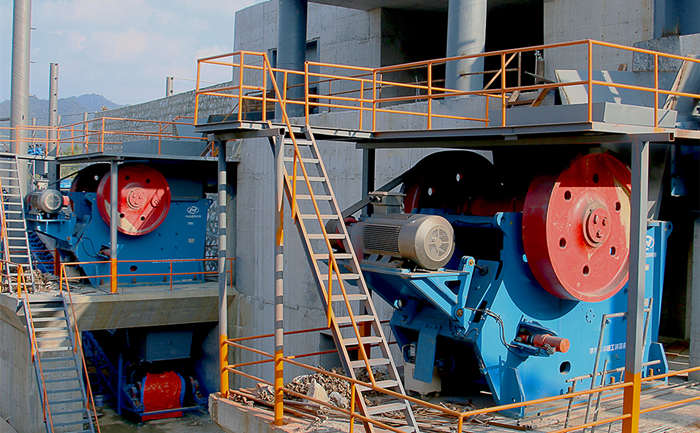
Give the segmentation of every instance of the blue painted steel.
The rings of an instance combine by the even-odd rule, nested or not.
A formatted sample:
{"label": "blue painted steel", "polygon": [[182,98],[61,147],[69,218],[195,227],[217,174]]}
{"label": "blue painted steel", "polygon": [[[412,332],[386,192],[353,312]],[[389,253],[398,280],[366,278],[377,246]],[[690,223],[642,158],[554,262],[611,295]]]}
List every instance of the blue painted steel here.
{"label": "blue painted steel", "polygon": [[[472,365],[478,369],[498,404],[517,402],[565,393],[570,385],[566,379],[592,374],[604,315],[625,311],[627,287],[606,301],[591,303],[563,300],[549,294],[535,280],[528,266],[521,240],[521,213],[499,213],[492,217],[479,217],[459,215],[443,215],[453,226],[499,230],[502,235],[500,257],[490,260],[469,257],[461,244],[457,242],[455,254],[448,266],[459,271],[414,272],[364,263],[362,267],[366,281],[384,300],[398,308],[392,316],[391,327],[400,346],[404,348],[415,345],[416,359],[415,380],[431,381],[434,366],[445,373],[454,374]],[[644,359],[656,374],[668,371],[663,348],[657,343],[667,239],[672,225],[666,222],[650,222],[647,236],[647,271],[645,297],[652,302],[649,330],[646,334]],[[625,332],[624,317],[606,319],[600,353],[600,367],[608,360],[608,370],[624,366]],[[552,353],[514,340],[523,331],[547,333],[569,339],[572,348],[566,353]],[[514,410],[510,415],[523,416],[523,410]]]}
{"label": "blue painted steel", "polygon": [[[131,236],[118,233],[119,285],[138,284],[168,284],[171,278],[166,275],[143,275],[147,274],[167,274],[171,273],[170,262],[156,262],[160,259],[198,259],[198,261],[173,262],[172,267],[173,281],[203,281],[204,264],[201,260],[205,255],[205,246],[207,219],[207,213],[210,201],[203,198],[184,198],[177,200],[173,197],[167,217],[157,229],[150,233],[140,236]],[[105,251],[110,246],[109,226],[101,217],[96,206],[95,193],[69,192],[73,205],[73,211],[69,214],[60,214],[50,219],[31,214],[26,218],[29,228],[56,239],[58,248],[71,260],[83,262],[101,261],[110,260]],[[109,285],[110,263],[82,265],[82,270],[90,277],[89,282],[95,286]],[[129,263],[129,260],[154,260],[154,262]]]}
{"label": "blue painted steel", "polygon": [[27,237],[32,257],[32,262],[35,268],[45,273],[52,273],[54,270],[53,264],[54,258],[52,254],[48,252],[46,246],[34,231],[28,230],[27,233]]}

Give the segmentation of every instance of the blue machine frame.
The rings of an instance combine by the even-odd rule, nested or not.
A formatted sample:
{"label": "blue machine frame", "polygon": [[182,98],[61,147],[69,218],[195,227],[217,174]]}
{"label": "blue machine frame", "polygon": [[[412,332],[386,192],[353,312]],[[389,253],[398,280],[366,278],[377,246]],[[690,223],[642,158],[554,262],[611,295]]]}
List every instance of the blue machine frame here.
{"label": "blue machine frame", "polygon": [[[390,323],[400,348],[415,346],[415,379],[430,382],[435,368],[454,374],[474,363],[480,374],[485,380],[497,404],[519,402],[568,392],[571,378],[588,375],[599,384],[601,366],[606,365],[606,371],[624,367],[625,332],[626,326],[623,313],[626,309],[627,286],[605,301],[594,303],[562,300],[546,292],[533,277],[523,250],[520,213],[498,213],[492,217],[446,215],[438,210],[422,210],[421,213],[439,214],[449,220],[453,226],[498,230],[502,235],[502,245],[498,260],[488,260],[467,256],[458,240],[452,261],[446,266],[457,271],[438,270],[434,272],[392,268],[364,261],[362,267],[366,281],[381,297],[396,309]],[[671,231],[670,222],[649,222],[647,234],[644,359],[647,372],[665,373],[668,368],[663,347],[657,342],[658,338],[667,239]],[[569,339],[572,348],[566,353],[553,352],[516,341],[521,332],[547,334]],[[523,408],[508,412],[513,416],[524,416]]]}

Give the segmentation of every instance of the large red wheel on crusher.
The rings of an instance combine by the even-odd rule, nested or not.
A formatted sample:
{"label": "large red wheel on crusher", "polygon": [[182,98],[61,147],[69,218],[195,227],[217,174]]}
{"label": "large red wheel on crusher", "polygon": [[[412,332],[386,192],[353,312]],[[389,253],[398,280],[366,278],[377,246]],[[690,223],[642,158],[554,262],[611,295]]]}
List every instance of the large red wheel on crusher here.
{"label": "large red wheel on crusher", "polygon": [[535,179],[530,186],[524,203],[522,227],[524,250],[530,267],[537,281],[550,293],[563,299],[597,302],[610,298],[618,292],[628,280],[630,197],[630,171],[626,166],[610,154],[600,153],[577,157],[568,168],[556,177],[540,177]]}
{"label": "large red wheel on crusher", "polygon": [[[118,230],[126,235],[137,236],[149,233],[156,229],[165,219],[169,210],[171,198],[170,188],[166,180],[161,173],[150,167],[143,165],[127,165],[119,167],[118,174],[118,207],[119,215]],[[97,188],[97,204],[99,212],[106,223],[110,223],[110,196],[111,174],[105,174]]]}

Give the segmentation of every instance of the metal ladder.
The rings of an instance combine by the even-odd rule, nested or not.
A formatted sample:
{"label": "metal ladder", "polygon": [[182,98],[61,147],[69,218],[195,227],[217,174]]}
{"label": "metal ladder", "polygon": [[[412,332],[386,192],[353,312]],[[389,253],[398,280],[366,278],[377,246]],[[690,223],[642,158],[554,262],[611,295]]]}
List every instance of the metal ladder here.
{"label": "metal ladder", "polygon": [[0,217],[2,221],[2,240],[5,274],[9,277],[7,281],[11,292],[17,292],[17,265],[22,265],[29,270],[28,283],[34,289],[34,279],[32,262],[24,216],[23,195],[18,172],[18,161],[16,155],[1,154],[0,159]]}
{"label": "metal ladder", "polygon": [[[284,188],[304,246],[326,311],[330,318],[330,327],[343,364],[350,377],[370,383],[376,374],[372,370],[377,367],[386,370],[386,376],[375,382],[377,386],[405,395],[404,389],[400,379],[371,297],[363,277],[328,176],[311,129],[307,124],[304,139],[294,137],[300,153],[296,161],[297,169],[295,168],[293,132],[287,127],[287,136],[283,138],[284,164]],[[393,396],[387,396],[387,400],[376,406],[368,406],[363,394],[372,389],[361,386],[356,386],[358,408],[364,416],[371,417],[394,412],[402,412],[408,425],[403,428],[406,432],[419,432],[409,401]],[[342,283],[338,281],[338,275],[331,271],[330,255],[326,241],[326,234],[331,243],[341,243],[343,252],[333,252]],[[327,233],[325,227],[327,221],[336,221],[336,233]],[[332,309],[328,313],[329,273],[332,274],[331,295]],[[365,430],[372,433],[379,427],[366,422]],[[296,188],[292,185],[294,172],[297,172]],[[370,379],[358,377],[363,371]],[[366,352],[367,362],[362,358],[361,352]],[[270,138],[273,145],[280,138]],[[340,287],[340,283],[344,286],[346,297]],[[379,356],[371,357],[372,351]],[[350,353],[359,353],[354,358]]]}
{"label": "metal ladder", "polygon": [[70,317],[67,305],[68,301],[63,297],[33,295],[26,296],[23,305],[34,367],[47,433],[73,432],[92,433],[96,432],[91,410],[92,397],[91,399],[84,384],[82,356],[78,348],[74,333]]}

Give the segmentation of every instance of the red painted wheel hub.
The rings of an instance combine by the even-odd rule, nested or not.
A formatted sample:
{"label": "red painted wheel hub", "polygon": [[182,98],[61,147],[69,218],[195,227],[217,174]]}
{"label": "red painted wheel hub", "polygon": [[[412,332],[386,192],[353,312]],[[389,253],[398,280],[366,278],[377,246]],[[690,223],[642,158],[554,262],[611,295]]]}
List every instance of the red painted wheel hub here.
{"label": "red painted wheel hub", "polygon": [[533,180],[526,197],[523,212],[523,245],[529,266],[538,282],[550,293],[563,299],[597,302],[607,299],[616,294],[628,280],[630,193],[630,170],[610,154],[590,154],[575,159],[570,166],[557,177],[541,177]]}
{"label": "red painted wheel hub", "polygon": [[[139,236],[152,232],[165,220],[170,206],[171,195],[168,183],[161,173],[150,167],[143,165],[128,165],[119,167],[118,176],[118,203],[119,219],[118,230],[126,235]],[[109,224],[111,211],[110,194],[111,175],[107,174],[101,180],[97,189],[97,204],[99,212],[105,222]]]}

